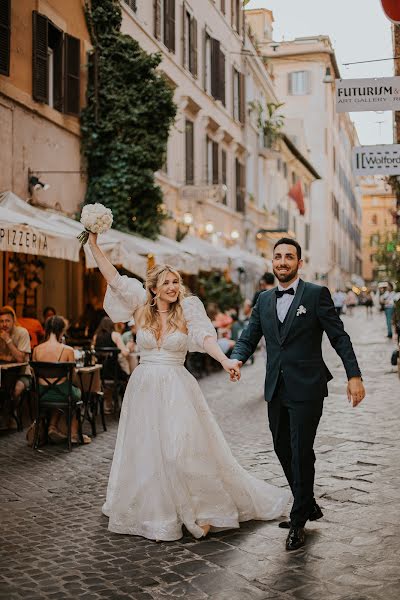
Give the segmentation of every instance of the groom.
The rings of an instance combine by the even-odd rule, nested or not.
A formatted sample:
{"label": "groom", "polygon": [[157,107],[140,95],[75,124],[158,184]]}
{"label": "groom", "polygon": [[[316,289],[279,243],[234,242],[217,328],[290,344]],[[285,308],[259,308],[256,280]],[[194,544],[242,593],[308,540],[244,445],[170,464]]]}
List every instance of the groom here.
{"label": "groom", "polygon": [[322,336],[325,331],[333,347],[342,360],[348,377],[347,396],[355,407],[366,396],[360,371],[349,336],[344,330],[343,324],[336,312],[328,288],[305,282],[299,278],[298,271],[302,266],[300,245],[294,239],[282,238],[274,245],[273,270],[278,280],[278,287],[261,294],[253,310],[249,324],[234,347],[231,358],[238,360],[237,369],[253,354],[261,337],[265,336],[268,358],[265,385],[265,398],[268,403],[268,413],[275,451],[280,461],[294,497],[289,523],[280,523],[290,529],[285,545],[287,550],[294,550],[304,545],[305,539],[304,527],[307,520],[316,520],[324,516],[314,497],[315,456],[313,446],[318,424],[322,413],[324,397],[328,395],[327,382],[333,378],[322,358]]}

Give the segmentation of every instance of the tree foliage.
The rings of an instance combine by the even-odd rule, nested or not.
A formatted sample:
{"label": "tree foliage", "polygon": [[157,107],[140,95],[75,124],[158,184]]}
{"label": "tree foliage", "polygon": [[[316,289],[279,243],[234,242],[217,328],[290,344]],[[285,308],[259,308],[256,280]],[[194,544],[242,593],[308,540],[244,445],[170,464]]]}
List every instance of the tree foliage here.
{"label": "tree foliage", "polygon": [[205,305],[212,303],[216,303],[222,312],[223,311],[240,306],[243,301],[243,298],[239,286],[231,281],[228,281],[224,274],[219,272],[214,272],[207,276],[199,279],[199,294]]}
{"label": "tree foliage", "polygon": [[101,202],[113,210],[115,228],[125,231],[133,231],[152,238],[157,236],[165,216],[162,206],[162,191],[154,182],[154,172],[161,168],[164,160],[169,132],[176,113],[176,106],[173,101],[173,91],[156,68],[161,62],[161,54],[151,55],[143,51],[136,40],[120,32],[122,16],[118,0],[91,0],[90,5],[86,3],[86,17],[94,52],[89,63],[89,78],[87,94],[87,105],[82,114],[81,122],[83,154],[87,163],[88,185],[85,203]]}
{"label": "tree foliage", "polygon": [[400,285],[400,235],[397,231],[397,233],[388,234],[379,244],[374,258],[378,265],[383,278],[391,280],[395,284]]}

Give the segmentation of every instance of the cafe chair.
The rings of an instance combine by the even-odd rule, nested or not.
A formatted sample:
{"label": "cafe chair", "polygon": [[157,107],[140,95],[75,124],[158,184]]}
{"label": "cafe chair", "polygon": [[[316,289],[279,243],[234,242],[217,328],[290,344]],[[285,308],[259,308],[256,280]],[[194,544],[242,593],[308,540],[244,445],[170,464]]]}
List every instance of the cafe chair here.
{"label": "cafe chair", "polygon": [[[81,408],[84,402],[73,397],[72,388],[72,382],[75,363],[71,362],[49,362],[31,361],[30,365],[32,369],[34,377],[34,393],[36,401],[35,422],[35,432],[33,448],[37,450],[39,439],[39,423],[41,418],[47,415],[51,409],[59,409],[65,414],[67,423],[67,440],[69,452],[72,450],[71,429],[72,417],[76,414],[78,422],[78,434],[80,442],[83,443],[81,416]],[[66,393],[61,390],[58,385],[62,380],[66,380],[68,384]],[[49,397],[50,390],[56,391],[59,400]],[[39,389],[39,380],[45,382],[43,387]]]}
{"label": "cafe chair", "polygon": [[128,377],[127,375],[125,381],[121,376],[121,368],[118,362],[119,349],[115,347],[95,347],[95,351],[97,362],[102,365],[101,376],[103,391],[111,390],[114,414],[119,413],[120,399],[124,393]]}
{"label": "cafe chair", "polygon": [[18,405],[14,407],[14,391],[16,383],[21,375],[21,366],[14,366],[3,370],[1,374],[0,403],[0,410],[6,419],[12,419],[16,422],[18,431],[22,431],[23,428],[22,423],[22,407],[25,396],[25,391],[18,400]]}

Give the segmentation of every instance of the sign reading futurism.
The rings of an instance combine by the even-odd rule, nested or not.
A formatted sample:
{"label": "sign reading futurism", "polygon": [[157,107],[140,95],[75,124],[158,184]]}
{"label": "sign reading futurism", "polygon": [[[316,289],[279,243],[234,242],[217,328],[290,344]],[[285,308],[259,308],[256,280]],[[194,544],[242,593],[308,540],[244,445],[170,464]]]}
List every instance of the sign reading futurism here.
{"label": "sign reading futurism", "polygon": [[354,79],[336,80],[336,104],[337,112],[370,111],[400,110],[400,76],[395,77],[366,79]]}
{"label": "sign reading futurism", "polygon": [[400,143],[393,145],[378,145],[354,147],[352,152],[353,172],[356,175],[365,176],[378,174],[383,175],[400,175]]}

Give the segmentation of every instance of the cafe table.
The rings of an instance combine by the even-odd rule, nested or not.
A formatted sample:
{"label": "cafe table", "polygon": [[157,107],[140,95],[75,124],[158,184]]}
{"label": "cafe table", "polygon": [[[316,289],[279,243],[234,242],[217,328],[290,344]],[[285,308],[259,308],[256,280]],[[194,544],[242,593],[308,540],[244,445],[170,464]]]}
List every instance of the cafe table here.
{"label": "cafe table", "polygon": [[92,434],[96,436],[96,408],[100,397],[101,399],[101,409],[100,411],[104,430],[106,430],[103,406],[102,404],[103,400],[102,393],[103,395],[100,373],[102,366],[100,363],[95,365],[87,366],[77,366],[74,371],[74,376],[73,383],[81,390],[83,403],[84,403],[84,411],[83,420],[87,418],[92,428]]}
{"label": "cafe table", "polygon": [[6,370],[12,369],[16,367],[20,367],[20,368],[28,366],[30,364],[27,362],[20,362],[22,363],[16,362],[0,362],[0,387],[1,385],[1,376],[3,371],[8,371]]}

